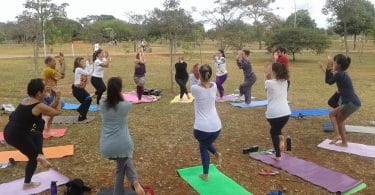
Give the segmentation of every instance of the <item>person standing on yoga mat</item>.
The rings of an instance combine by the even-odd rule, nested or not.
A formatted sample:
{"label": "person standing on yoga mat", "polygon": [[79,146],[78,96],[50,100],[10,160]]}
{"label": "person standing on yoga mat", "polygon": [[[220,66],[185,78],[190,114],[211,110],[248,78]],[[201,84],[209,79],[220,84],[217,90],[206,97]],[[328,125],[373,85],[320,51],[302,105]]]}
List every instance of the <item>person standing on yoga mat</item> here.
{"label": "person standing on yoga mat", "polygon": [[221,131],[222,126],[221,121],[216,110],[215,104],[217,87],[215,83],[210,81],[212,74],[212,68],[208,65],[203,65],[199,68],[200,78],[200,85],[192,85],[191,90],[192,94],[195,99],[194,102],[195,117],[194,126],[194,137],[198,140],[202,163],[203,167],[203,174],[198,175],[200,178],[207,182],[208,178],[209,167],[210,161],[209,152],[213,154],[217,157],[218,161],[218,166],[222,165],[221,164],[221,154],[217,152],[213,144],[213,143],[218,137]]}
{"label": "person standing on yoga mat", "polygon": [[280,161],[281,159],[281,150],[285,149],[284,137],[282,135],[282,130],[288,121],[290,117],[291,111],[287,99],[288,84],[287,81],[289,77],[289,72],[282,63],[273,63],[271,67],[265,67],[265,88],[267,95],[268,104],[267,105],[267,109],[265,113],[266,118],[270,125],[270,133],[274,149],[276,153],[275,156],[275,160]]}
{"label": "person standing on yoga mat", "polygon": [[88,78],[88,76],[92,73],[90,69],[89,62],[90,61],[86,60],[82,57],[77,57],[74,62],[74,66],[73,70],[74,74],[74,82],[72,86],[72,90],[73,96],[82,104],[78,107],[77,111],[79,114],[78,121],[82,121],[86,119],[87,119],[87,113],[91,104],[92,100],[91,96],[90,95],[86,90],[85,88],[87,84]]}
{"label": "person standing on yoga mat", "polygon": [[[44,81],[46,92],[46,96],[45,96],[43,101],[45,104],[50,106],[56,109],[56,106],[60,104],[60,102],[57,102],[57,95],[55,94],[59,93],[59,90],[57,86],[57,82],[65,77],[65,62],[63,53],[58,54],[60,55],[54,57],[50,56],[46,57],[44,61],[44,62],[46,66],[42,71],[42,77]],[[50,135],[53,134],[50,130],[52,125],[53,117],[47,116],[43,116],[43,120],[45,120],[45,124],[44,131],[45,133]],[[58,62],[60,67],[58,71],[56,68],[56,61]]]}
{"label": "person standing on yoga mat", "polygon": [[214,60],[214,63],[216,67],[216,84],[219,92],[219,96],[221,100],[224,95],[224,89],[222,85],[226,81],[227,77],[226,62],[225,54],[223,49],[221,49],[213,56]]}
{"label": "person standing on yoga mat", "polygon": [[[327,74],[327,83],[331,85],[336,83],[338,91],[339,91],[341,104],[336,108],[331,111],[330,116],[331,121],[335,134],[336,134],[332,140],[331,144],[335,144],[339,146],[347,147],[348,145],[346,136],[345,121],[349,116],[358,110],[361,106],[361,102],[355,92],[352,82],[352,80],[347,71],[351,63],[351,58],[342,54],[336,54],[333,59],[333,67],[332,71]],[[341,143],[336,143],[340,140],[341,138]]]}
{"label": "person standing on yoga mat", "polygon": [[100,151],[103,157],[116,161],[117,166],[114,193],[116,195],[122,195],[124,192],[124,176],[127,177],[131,185],[138,195],[145,195],[144,191],[138,180],[136,172],[132,162],[134,148],[132,139],[129,132],[128,125],[128,114],[132,105],[132,104],[124,100],[121,92],[122,90],[122,80],[118,77],[113,77],[108,80],[107,86],[108,88],[107,95],[107,99],[100,102],[100,111],[102,119],[102,124],[100,138]]}
{"label": "person standing on yoga mat", "polygon": [[97,99],[97,104],[98,106],[102,96],[102,94],[106,91],[106,87],[105,84],[103,80],[104,74],[104,69],[109,67],[109,63],[108,58],[109,57],[108,52],[106,52],[99,48],[93,54],[93,63],[94,61],[93,70],[94,68],[91,78],[91,82],[93,86],[96,90],[95,95]]}
{"label": "person standing on yoga mat", "polygon": [[256,81],[256,76],[252,69],[252,66],[250,61],[249,60],[250,51],[248,50],[242,50],[238,52],[237,59],[237,64],[239,68],[243,70],[244,76],[244,82],[239,86],[240,96],[244,95],[245,97],[245,102],[246,104],[250,104],[251,102],[251,89],[254,84]]}
{"label": "person standing on yoga mat", "polygon": [[[42,115],[53,117],[61,113],[61,107],[59,103],[56,107],[51,107],[43,103],[42,103],[46,94],[45,87],[42,79],[32,79],[28,84],[27,89],[28,97],[22,100],[22,101],[11,115],[9,121],[4,130],[4,137],[6,142],[10,145],[16,148],[28,158],[28,161],[25,170],[25,177],[23,187],[24,190],[37,187],[42,183],[38,182],[31,182],[31,179],[37,167],[38,161],[43,167],[49,168],[51,165],[44,156],[42,151],[43,145],[43,124]],[[56,97],[58,100],[59,94],[57,91]]]}
{"label": "person standing on yoga mat", "polygon": [[187,98],[190,99],[190,97],[187,90],[186,84],[189,78],[189,76],[187,72],[187,64],[188,63],[184,62],[184,58],[183,56],[179,56],[178,62],[175,65],[175,79],[180,88],[180,101],[182,101],[183,95],[186,94]]}
{"label": "person standing on yoga mat", "polygon": [[144,58],[144,53],[142,47],[139,52],[136,55],[135,64],[134,81],[137,86],[136,88],[138,100],[139,102],[141,101],[144,90],[145,81],[146,67],[145,61]]}

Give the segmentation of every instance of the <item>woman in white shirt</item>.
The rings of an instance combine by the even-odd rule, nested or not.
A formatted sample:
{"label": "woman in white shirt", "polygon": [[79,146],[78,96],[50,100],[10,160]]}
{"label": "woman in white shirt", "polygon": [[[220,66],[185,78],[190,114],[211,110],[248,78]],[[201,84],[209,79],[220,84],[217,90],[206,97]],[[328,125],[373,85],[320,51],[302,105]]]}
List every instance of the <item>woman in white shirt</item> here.
{"label": "woman in white shirt", "polygon": [[194,104],[195,115],[194,130],[194,137],[199,141],[199,147],[201,155],[201,159],[203,167],[203,173],[198,176],[206,182],[208,181],[208,173],[209,169],[210,159],[208,151],[216,156],[218,160],[218,167],[221,163],[221,154],[217,152],[213,144],[219,135],[222,127],[221,122],[215,107],[216,93],[217,88],[215,83],[210,81],[212,74],[212,68],[208,65],[203,65],[199,68],[200,78],[200,85],[193,85],[191,88],[191,93],[195,99]]}
{"label": "woman in white shirt", "polygon": [[224,51],[225,50],[220,49],[214,56],[214,63],[216,66],[216,83],[219,93],[221,99],[224,95],[224,89],[222,85],[226,81],[227,77],[226,62]]}
{"label": "woman in white shirt", "polygon": [[85,88],[87,84],[88,78],[88,76],[92,73],[90,67],[88,60],[87,61],[82,57],[77,57],[74,62],[74,70],[73,68],[74,76],[74,82],[72,86],[72,92],[73,96],[82,104],[78,107],[77,111],[79,114],[78,121],[82,121],[86,119],[87,119],[87,113],[92,101],[92,99],[90,95],[86,90]]}
{"label": "woman in white shirt", "polygon": [[267,119],[271,126],[270,131],[272,141],[276,154],[274,159],[280,162],[281,158],[281,150],[284,150],[285,145],[284,142],[284,138],[281,131],[288,121],[291,113],[290,108],[288,104],[287,97],[288,86],[289,72],[282,63],[272,63],[272,69],[266,68],[265,71],[265,87],[267,94],[267,98],[268,102],[267,109],[265,114]]}
{"label": "woman in white shirt", "polygon": [[109,66],[109,62],[107,61],[108,55],[108,53],[103,51],[102,49],[99,49],[94,52],[93,57],[94,66],[93,69],[94,69],[91,77],[91,82],[94,87],[96,90],[95,94],[97,97],[97,104],[98,106],[102,95],[106,90],[106,87],[104,81],[103,83],[104,72],[104,68],[108,68]]}

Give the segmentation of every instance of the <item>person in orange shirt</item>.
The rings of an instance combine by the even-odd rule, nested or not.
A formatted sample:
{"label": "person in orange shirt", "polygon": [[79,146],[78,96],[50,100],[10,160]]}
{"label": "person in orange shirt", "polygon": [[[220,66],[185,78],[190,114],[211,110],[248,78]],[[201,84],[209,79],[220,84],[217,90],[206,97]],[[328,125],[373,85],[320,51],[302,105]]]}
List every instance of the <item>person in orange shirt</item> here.
{"label": "person in orange shirt", "polygon": [[[54,57],[50,56],[47,56],[44,61],[44,62],[46,66],[42,71],[42,77],[44,81],[45,85],[46,95],[44,98],[44,103],[49,106],[53,108],[56,108],[59,104],[61,94],[57,87],[57,81],[64,78],[65,74],[65,64],[64,57],[63,53],[60,53],[59,56]],[[44,130],[46,134],[51,134],[50,130],[52,123],[53,117],[46,116],[42,116],[45,121],[45,126]],[[56,60],[59,64],[59,70],[56,69]]]}

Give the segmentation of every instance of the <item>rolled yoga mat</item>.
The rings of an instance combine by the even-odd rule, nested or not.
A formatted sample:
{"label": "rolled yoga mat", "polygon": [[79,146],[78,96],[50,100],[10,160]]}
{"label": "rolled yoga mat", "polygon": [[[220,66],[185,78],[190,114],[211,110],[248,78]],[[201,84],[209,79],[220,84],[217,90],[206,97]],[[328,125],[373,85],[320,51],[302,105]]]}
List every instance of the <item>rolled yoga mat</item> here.
{"label": "rolled yoga mat", "polygon": [[343,174],[320,166],[314,163],[297,158],[284,153],[282,153],[282,157],[281,161],[274,160],[270,154],[263,153],[259,152],[261,153],[250,154],[251,158],[261,161],[274,167],[279,169],[284,170],[291,174],[301,178],[313,184],[321,187],[333,193],[338,193],[336,192],[345,193],[355,189],[359,191],[363,189],[367,185],[360,185],[363,183],[362,180],[356,180],[348,176]]}
{"label": "rolled yoga mat", "polygon": [[182,179],[183,179],[194,189],[201,195],[226,195],[230,194],[241,195],[247,195],[252,194],[245,189],[234,181],[222,173],[212,164],[210,164],[209,171],[209,181],[207,182],[204,181],[197,175],[202,174],[203,169],[202,166],[191,167],[177,170],[177,172]]}
{"label": "rolled yoga mat", "polygon": [[50,189],[51,181],[56,181],[57,186],[65,184],[69,181],[69,178],[68,178],[60,173],[52,169],[48,169],[50,170],[42,172],[33,175],[32,180],[34,182],[41,182],[41,185],[35,188],[24,190],[22,188],[24,182],[24,178],[19,179],[6,183],[0,184],[0,194],[7,195],[25,195],[36,194],[44,191]]}

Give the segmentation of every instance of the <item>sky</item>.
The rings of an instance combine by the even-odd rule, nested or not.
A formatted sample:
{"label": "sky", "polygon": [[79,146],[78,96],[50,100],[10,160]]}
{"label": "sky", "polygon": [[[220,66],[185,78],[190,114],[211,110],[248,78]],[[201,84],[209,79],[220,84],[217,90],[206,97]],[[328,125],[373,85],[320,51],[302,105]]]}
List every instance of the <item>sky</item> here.
{"label": "sky", "polygon": [[[117,18],[125,20],[127,19],[127,13],[140,14],[145,14],[157,7],[162,8],[164,0],[88,0],[52,0],[53,3],[60,4],[64,2],[68,3],[69,5],[66,10],[68,18],[75,19],[84,17],[88,15],[102,15],[100,14],[112,15]],[[320,12],[325,3],[325,0],[277,0],[270,6],[272,9],[274,14],[278,15],[282,18],[285,19],[296,10],[304,9],[308,10],[312,19],[314,19],[319,28],[325,28],[328,26],[327,17]],[[11,0],[0,6],[0,22],[15,21],[17,15],[20,15],[24,9],[24,4],[27,0]],[[190,11],[194,6],[197,11],[192,13],[193,18],[198,21],[204,19],[198,14],[205,10],[210,10],[214,5],[214,0],[180,0],[180,6],[185,9]],[[374,4],[375,4],[375,0],[369,0]],[[209,24],[205,26],[209,28]]]}

